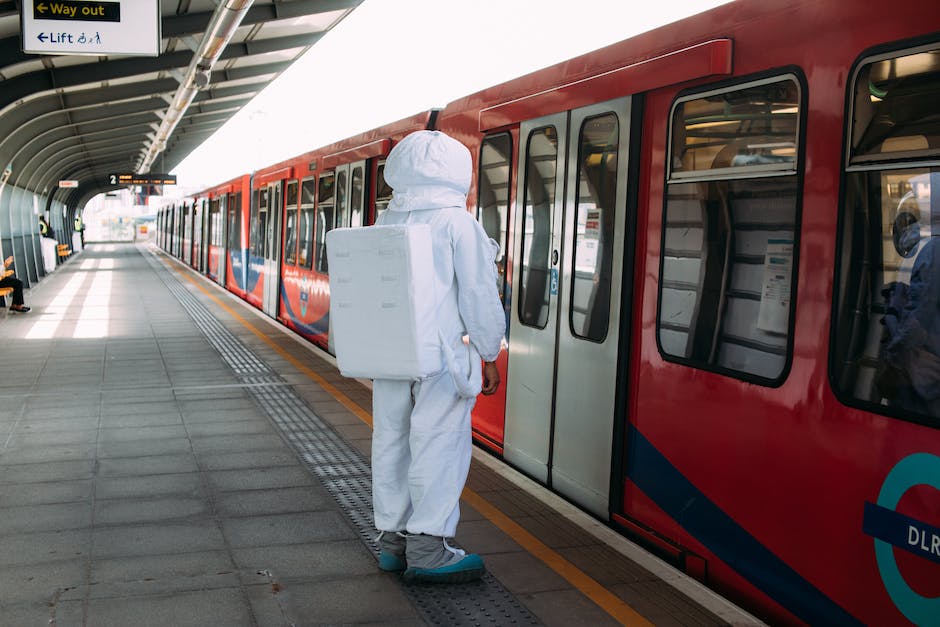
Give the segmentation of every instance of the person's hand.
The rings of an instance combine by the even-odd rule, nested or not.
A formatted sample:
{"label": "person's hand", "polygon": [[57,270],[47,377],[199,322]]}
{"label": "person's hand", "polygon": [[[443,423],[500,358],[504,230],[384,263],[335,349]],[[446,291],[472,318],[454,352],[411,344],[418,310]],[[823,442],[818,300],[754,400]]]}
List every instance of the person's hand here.
{"label": "person's hand", "polygon": [[496,392],[500,384],[500,377],[495,362],[483,362],[483,384],[481,392],[485,395],[491,395]]}

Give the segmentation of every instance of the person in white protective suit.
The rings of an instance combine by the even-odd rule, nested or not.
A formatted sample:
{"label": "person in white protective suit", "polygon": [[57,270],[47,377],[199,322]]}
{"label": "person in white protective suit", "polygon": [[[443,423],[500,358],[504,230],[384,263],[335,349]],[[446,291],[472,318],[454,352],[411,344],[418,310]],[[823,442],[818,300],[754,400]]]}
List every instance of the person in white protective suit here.
{"label": "person in white protective suit", "polygon": [[376,224],[430,224],[441,335],[450,341],[451,359],[442,359],[441,372],[415,381],[376,379],[373,384],[373,436],[372,445],[373,502],[380,547],[379,567],[383,570],[403,573],[405,581],[456,583],[473,580],[485,572],[481,557],[449,546],[447,539],[454,536],[459,517],[459,499],[469,471],[472,445],[470,415],[478,393],[493,394],[501,383],[494,363],[505,333],[505,316],[498,293],[495,260],[499,247],[465,209],[472,169],[469,149],[445,134],[437,131],[419,131],[406,136],[390,153],[385,166],[385,179],[393,190],[393,199]]}

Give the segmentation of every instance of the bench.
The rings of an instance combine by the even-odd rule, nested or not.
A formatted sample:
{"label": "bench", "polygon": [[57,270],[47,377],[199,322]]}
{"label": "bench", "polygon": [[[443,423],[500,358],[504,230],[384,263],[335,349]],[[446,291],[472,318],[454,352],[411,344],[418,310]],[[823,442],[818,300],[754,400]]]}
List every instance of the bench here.
{"label": "bench", "polygon": [[[0,290],[0,309],[2,309],[2,313],[5,315],[7,310],[6,303],[6,297],[10,296],[14,291],[12,287],[2,287]],[[5,279],[5,277],[10,275],[13,271],[6,271],[3,275]]]}
{"label": "bench", "polygon": [[60,244],[56,247],[59,258],[68,256],[72,253],[67,244]]}

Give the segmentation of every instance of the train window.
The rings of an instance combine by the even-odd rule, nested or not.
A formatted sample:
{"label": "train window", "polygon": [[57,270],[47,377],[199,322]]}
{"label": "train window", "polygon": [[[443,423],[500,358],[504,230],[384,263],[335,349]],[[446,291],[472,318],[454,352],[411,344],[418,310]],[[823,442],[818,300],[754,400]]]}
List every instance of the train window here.
{"label": "train window", "polygon": [[525,325],[544,328],[548,321],[550,297],[553,282],[551,276],[552,222],[555,205],[555,183],[558,152],[558,135],[555,127],[544,127],[532,131],[528,138],[526,155],[523,209],[522,258],[522,276],[519,288],[519,319]]}
{"label": "train window", "polygon": [[512,150],[512,139],[507,132],[484,137],[480,152],[480,170],[477,187],[477,217],[487,234],[499,244],[499,251],[496,255],[497,286],[500,298],[506,301],[506,246],[509,229],[509,197]]}
{"label": "train window", "polygon": [[377,167],[377,176],[375,206],[375,216],[376,220],[386,209],[392,197],[393,190],[385,180],[384,175],[385,163],[381,162]]}
{"label": "train window", "polygon": [[350,222],[349,226],[354,227],[358,227],[363,225],[363,207],[364,195],[363,191],[364,181],[363,166],[358,166],[353,168],[351,173]]}
{"label": "train window", "polygon": [[228,224],[228,248],[230,252],[240,251],[241,247],[240,235],[241,221],[241,217],[240,213],[241,207],[241,193],[233,195],[229,194],[227,200],[228,213],[229,217]]}
{"label": "train window", "polygon": [[267,195],[268,189],[254,190],[251,206],[250,217],[249,248],[251,256],[260,257],[265,255],[265,238],[267,218]]}
{"label": "train window", "polygon": [[326,250],[325,236],[334,226],[334,208],[335,202],[334,198],[335,184],[334,175],[330,173],[319,178],[317,201],[316,240],[315,244],[316,264],[316,271],[323,273],[328,273],[328,266]]}
{"label": "train window", "polygon": [[509,214],[508,210],[510,194],[511,151],[512,147],[511,138],[508,132],[484,138],[481,148],[479,164],[477,217],[487,234],[500,245],[496,260],[498,275],[498,287],[501,298],[505,301],[505,292],[506,252]]}
{"label": "train window", "polygon": [[286,216],[285,227],[285,263],[289,265],[296,265],[297,261],[297,239],[298,185],[297,181],[289,181],[286,187],[286,203],[285,212]]}
{"label": "train window", "polygon": [[674,106],[670,129],[671,142],[664,217],[660,280],[658,340],[662,353],[691,365],[744,376],[769,385],[780,381],[785,374],[792,337],[792,306],[796,282],[794,278],[799,186],[796,168],[801,90],[795,76],[788,75],[680,98]]}
{"label": "train window", "polygon": [[349,214],[349,206],[347,190],[347,178],[348,174],[346,170],[339,170],[336,175],[335,200],[335,214],[333,224],[331,228],[336,228],[348,226]]}
{"label": "train window", "polygon": [[303,181],[301,187],[299,237],[299,265],[308,269],[312,268],[313,229],[314,221],[314,202],[316,186],[316,179],[311,178]]}
{"label": "train window", "polygon": [[935,109],[940,97],[940,48],[935,46],[870,58],[859,64],[853,78],[846,181],[841,217],[831,370],[834,390],[844,402],[940,428],[940,211],[940,128]]}
{"label": "train window", "polygon": [[940,73],[940,50],[923,49],[899,56],[879,57],[861,66],[855,79],[849,163],[855,165],[891,159],[934,157],[940,156],[940,125],[936,120],[936,98],[939,91],[936,78]]}
{"label": "train window", "polygon": [[221,246],[221,228],[220,198],[216,197],[209,201],[209,210],[210,222],[209,220],[211,244],[214,246]]}
{"label": "train window", "polygon": [[617,183],[617,158],[619,146],[619,123],[615,114],[606,114],[585,120],[580,131],[578,192],[575,201],[574,278],[571,284],[571,309],[569,321],[573,335],[600,342],[606,338],[608,330],[615,215],[615,202]]}

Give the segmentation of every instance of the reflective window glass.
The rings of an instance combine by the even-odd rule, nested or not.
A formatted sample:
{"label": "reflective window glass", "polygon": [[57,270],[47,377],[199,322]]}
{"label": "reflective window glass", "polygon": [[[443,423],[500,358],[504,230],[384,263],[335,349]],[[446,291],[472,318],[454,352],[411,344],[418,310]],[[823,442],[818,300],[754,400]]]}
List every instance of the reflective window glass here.
{"label": "reflective window glass", "polygon": [[575,214],[574,269],[571,293],[570,325],[574,335],[602,342],[606,336],[609,322],[615,215],[616,210],[617,170],[619,143],[619,124],[615,114],[607,114],[585,120],[580,132],[578,192],[575,201]]}
{"label": "reflective window glass", "polygon": [[303,181],[301,188],[300,223],[299,228],[299,254],[298,265],[308,269],[312,267],[313,258],[312,253],[313,247],[314,203],[316,187],[316,179],[311,178]]}
{"label": "reflective window glass", "polygon": [[711,177],[725,176],[734,178],[766,171],[793,171],[796,163],[799,89],[795,80],[776,80],[755,83],[730,90],[715,91],[695,98],[681,101],[675,106],[671,126],[671,180],[704,175]]}
{"label": "reflective window glass", "polygon": [[351,178],[350,210],[351,208],[350,223],[350,227],[358,227],[363,225],[363,213],[364,195],[363,191],[364,181],[364,174],[362,166],[358,166],[352,169]]}
{"label": "reflective window glass", "polygon": [[241,224],[241,193],[234,195],[229,194],[227,202],[229,216],[228,231],[228,247],[230,251],[240,251],[241,247],[241,236],[240,232]]}
{"label": "reflective window glass", "polygon": [[375,208],[375,216],[376,220],[386,209],[392,197],[393,191],[385,180],[384,175],[385,164],[383,162],[378,165],[377,174]]}
{"label": "reflective window glass", "polygon": [[940,150],[940,125],[934,104],[940,95],[940,49],[922,50],[875,57],[860,65],[853,82],[853,109],[844,205],[841,209],[835,317],[831,369],[834,387],[839,397],[868,409],[940,428],[940,170],[936,157]]}
{"label": "reflective window glass", "polygon": [[657,338],[663,353],[695,366],[744,375],[772,383],[785,373],[792,334],[791,310],[796,287],[794,258],[800,185],[795,171],[800,89],[794,77],[743,85],[680,100],[672,117],[673,157],[666,193]]}
{"label": "reflective window glass", "polygon": [[929,49],[903,55],[876,59],[862,65],[855,80],[850,152],[850,163],[854,165],[892,159],[921,158],[940,155],[940,121],[937,114],[937,104],[940,100],[940,50]]}
{"label": "reflective window glass", "polygon": [[553,215],[555,207],[555,185],[558,143],[557,130],[552,126],[531,131],[526,146],[525,180],[523,208],[522,259],[522,276],[519,288],[519,320],[526,325],[544,328],[548,322],[550,297],[553,280],[553,269],[551,264]]}
{"label": "reflective window glass", "polygon": [[501,298],[505,301],[506,282],[505,277],[507,257],[506,253],[509,213],[510,182],[511,138],[509,134],[505,133],[487,137],[482,142],[479,165],[477,217],[487,234],[500,245],[496,261],[498,273],[498,287]]}
{"label": "reflective window glass", "polygon": [[320,177],[318,187],[316,229],[316,242],[315,246],[316,262],[316,271],[324,273],[328,272],[328,265],[326,251],[325,235],[334,227],[334,174],[329,174]]}
{"label": "reflective window glass", "polygon": [[333,228],[345,227],[349,225],[349,206],[347,190],[347,183],[348,175],[346,170],[339,170],[336,175],[335,200],[335,212]]}
{"label": "reflective window glass", "polygon": [[298,185],[297,181],[292,181],[287,184],[286,190],[285,225],[285,263],[289,265],[295,265],[297,262],[297,223],[296,225],[298,208],[297,203],[298,197],[297,193]]}

